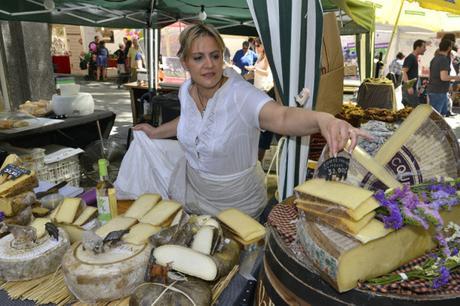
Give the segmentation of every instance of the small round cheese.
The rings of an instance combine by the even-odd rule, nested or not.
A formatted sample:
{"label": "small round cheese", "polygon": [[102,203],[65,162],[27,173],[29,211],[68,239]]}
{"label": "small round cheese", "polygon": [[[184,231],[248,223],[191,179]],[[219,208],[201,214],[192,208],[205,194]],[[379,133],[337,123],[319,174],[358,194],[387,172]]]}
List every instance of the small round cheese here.
{"label": "small round cheese", "polygon": [[126,243],[110,248],[106,247],[105,252],[98,254],[94,254],[90,249],[83,250],[81,242],[67,251],[62,261],[62,267],[64,274],[65,281],[69,289],[81,302],[88,303],[92,303],[105,302],[123,298],[132,294],[138,285],[144,282],[144,277],[148,264],[151,248],[150,244],[134,245]]}
{"label": "small round cheese", "polygon": [[0,278],[9,281],[21,281],[35,279],[54,272],[58,269],[64,254],[70,246],[68,235],[61,229],[59,229],[59,240],[57,241],[46,234],[36,242],[34,246],[27,248],[12,248],[13,236],[10,234],[0,239]]}

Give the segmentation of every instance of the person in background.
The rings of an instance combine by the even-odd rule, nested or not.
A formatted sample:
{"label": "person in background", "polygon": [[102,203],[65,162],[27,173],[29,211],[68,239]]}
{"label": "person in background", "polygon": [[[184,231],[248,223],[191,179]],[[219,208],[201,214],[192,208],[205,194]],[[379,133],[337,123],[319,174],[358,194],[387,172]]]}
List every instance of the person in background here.
{"label": "person in background", "polygon": [[398,52],[395,59],[390,63],[389,68],[389,72],[393,74],[395,78],[395,88],[399,86],[401,84],[402,78],[402,68],[405,56],[402,52]]}
{"label": "person in background", "polygon": [[130,72],[129,59],[129,55],[128,57],[129,51],[132,45],[132,41],[130,40],[126,37],[123,38],[123,39],[125,47],[124,51],[125,53],[125,70],[126,72]]}
{"label": "person in background", "polygon": [[413,51],[405,59],[403,63],[402,74],[402,79],[403,85],[410,81],[412,82],[403,86],[403,104],[406,106],[416,107],[419,104],[417,88],[418,76],[418,57],[424,54],[426,50],[426,42],[423,40],[416,40],[413,45]]}
{"label": "person in background", "polygon": [[125,45],[122,43],[119,44],[119,49],[116,50],[114,54],[117,58],[117,72],[118,76],[117,81],[118,88],[121,88],[121,84],[123,83],[123,76],[126,72],[126,58]]}
{"label": "person in background", "polygon": [[94,41],[91,41],[88,46],[89,52],[93,54],[97,54],[97,50],[99,46],[100,41],[98,36],[94,36]]}
{"label": "person in background", "polygon": [[116,50],[114,54],[117,58],[117,68],[118,74],[121,74],[126,72],[125,66],[126,56],[125,49],[125,45],[122,43],[120,43],[119,46],[120,47]]}
{"label": "person in background", "polygon": [[453,76],[449,75],[450,65],[449,54],[452,48],[452,41],[444,38],[440,43],[438,52],[437,53],[430,63],[430,80],[427,89],[430,105],[443,116],[448,116],[448,94],[450,83],[450,81],[456,81],[460,80],[460,76]]}
{"label": "person in background", "polygon": [[[265,92],[275,101],[275,95],[273,77],[265,51],[264,47],[260,38],[255,38],[254,43],[257,52],[258,58],[256,64],[252,66],[248,66],[244,67],[249,71],[253,71],[254,75],[254,87],[255,87]],[[263,162],[264,155],[266,150],[270,149],[271,144],[273,136],[273,132],[269,131],[261,131],[259,140],[258,155],[258,160]]]}
{"label": "person in background", "polygon": [[[459,71],[460,59],[457,52],[456,39],[455,33],[447,33],[443,36],[442,40],[446,39],[451,41],[452,43],[452,49],[449,53],[448,56],[450,64],[450,68],[449,73],[450,76],[454,76],[459,75]],[[450,84],[448,98],[448,111],[447,116],[452,116],[457,115],[453,112],[453,108],[452,93],[458,82],[451,82]]]}
{"label": "person in background", "polygon": [[249,44],[249,49],[255,52],[257,52],[255,44],[255,38],[251,37],[248,37],[248,40],[247,40]]}
{"label": "person in background", "polygon": [[[118,193],[124,192],[135,193],[159,192],[163,196],[184,204],[184,210],[191,213],[215,215],[221,211],[230,207],[239,209],[253,217],[259,217],[267,203],[263,172],[257,160],[257,148],[260,130],[268,130],[285,135],[308,135],[320,131],[327,141],[333,155],[342,150],[348,141],[351,140],[350,152],[355,147],[359,137],[371,138],[367,133],[329,114],[307,110],[302,108],[286,107],[277,103],[265,93],[251,85],[231,68],[224,69],[223,55],[225,47],[223,39],[213,26],[201,23],[187,27],[180,35],[180,47],[178,55],[184,68],[189,71],[191,78],[184,82],[179,89],[179,98],[181,106],[181,115],[175,119],[156,127],[149,124],[139,124],[134,127],[134,140],[124,158],[115,185]],[[178,142],[161,139],[177,136]],[[143,178],[141,172],[149,176],[148,181]]]}
{"label": "person in background", "polygon": [[106,80],[107,78],[107,69],[109,52],[107,48],[105,46],[105,41],[101,40],[99,44],[99,47],[97,51],[97,80]]}
{"label": "person in background", "polygon": [[257,56],[255,52],[249,49],[249,42],[245,40],[242,44],[242,49],[238,50],[235,54],[232,60],[234,65],[236,65],[240,70],[241,68],[241,75],[245,75],[249,72],[243,67],[248,66],[252,66],[256,63],[257,59]]}
{"label": "person in background", "polygon": [[143,55],[139,45],[137,37],[132,40],[132,45],[129,50],[127,59],[128,58],[130,70],[131,77],[130,78],[131,81],[137,81],[137,70],[142,68],[143,66]]}

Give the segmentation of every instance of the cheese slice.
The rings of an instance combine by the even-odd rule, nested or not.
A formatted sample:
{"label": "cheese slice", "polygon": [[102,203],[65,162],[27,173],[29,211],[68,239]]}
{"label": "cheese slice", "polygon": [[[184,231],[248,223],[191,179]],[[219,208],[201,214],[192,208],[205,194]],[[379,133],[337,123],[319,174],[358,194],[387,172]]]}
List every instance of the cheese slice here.
{"label": "cheese slice", "polygon": [[46,231],[45,224],[51,221],[47,218],[35,218],[30,225],[31,226],[36,229],[36,234],[38,239],[41,238],[46,234]]}
{"label": "cheese slice", "polygon": [[385,142],[376,154],[374,160],[381,165],[386,165],[395,155],[410,138],[422,125],[429,117],[433,111],[432,107],[427,104],[421,104],[417,106],[403,122],[396,132]]}
{"label": "cheese slice", "polygon": [[147,242],[149,237],[155,234],[161,230],[161,227],[154,226],[149,224],[139,223],[131,227],[129,233],[123,236],[122,240],[128,243],[139,245],[143,244]]}
{"label": "cheese slice", "polygon": [[311,179],[296,187],[295,190],[297,197],[303,199],[310,199],[319,198],[342,206],[351,210],[356,210],[364,202],[373,196],[373,192],[359,187],[334,181],[327,181],[323,179]]}
{"label": "cheese slice", "polygon": [[384,237],[395,230],[389,228],[385,228],[384,223],[376,219],[372,219],[368,224],[357,233],[354,237],[364,244],[383,237]]}
{"label": "cheese slice", "polygon": [[79,198],[64,198],[63,202],[60,206],[58,211],[55,217],[56,222],[60,223],[71,224],[75,219],[80,208],[81,203],[81,199]]}
{"label": "cheese slice", "polygon": [[170,200],[162,200],[154,207],[150,210],[140,220],[141,223],[147,223],[156,226],[160,226],[166,222],[182,207],[180,203]]}
{"label": "cheese slice", "polygon": [[97,211],[97,207],[87,206],[79,216],[73,223],[75,225],[80,226],[84,224],[89,221],[92,217],[96,215]]}
{"label": "cheese slice", "polygon": [[13,180],[11,179],[4,181],[0,186],[0,197],[11,197],[17,195],[26,191],[30,191],[31,190],[38,185],[38,181],[34,170],[29,174],[25,174]]}
{"label": "cheese slice", "polygon": [[319,212],[328,213],[333,214],[339,217],[351,217],[353,220],[358,221],[362,219],[366,215],[380,206],[374,197],[370,197],[359,205],[355,210],[350,209],[345,207],[341,205],[319,199],[315,200],[309,200],[297,199],[293,202],[297,205],[302,207],[306,207]]}
{"label": "cheese slice", "polygon": [[233,232],[241,238],[246,241],[248,241],[264,237],[265,235],[265,227],[248,215],[234,208],[230,208],[221,212],[216,217],[229,228]]}
{"label": "cheese slice", "polygon": [[129,228],[135,224],[137,223],[137,219],[119,216],[117,217],[112,219],[94,232],[102,238],[106,238],[107,234],[113,231],[124,230]]}
{"label": "cheese slice", "polygon": [[56,221],[56,216],[59,211],[59,210],[63,203],[60,204],[51,212],[49,216],[50,220],[55,221]]}
{"label": "cheese slice", "polygon": [[131,205],[125,214],[126,217],[140,219],[159,202],[161,201],[161,196],[158,194],[143,194]]}
{"label": "cheese slice", "polygon": [[348,234],[352,236],[357,234],[359,232],[375,217],[375,212],[371,212],[364,216],[361,220],[357,221],[352,220],[350,217],[339,217],[334,215],[330,213],[324,213],[313,210],[307,207],[297,206],[306,212],[306,216],[308,220],[316,222],[324,223],[332,227]]}

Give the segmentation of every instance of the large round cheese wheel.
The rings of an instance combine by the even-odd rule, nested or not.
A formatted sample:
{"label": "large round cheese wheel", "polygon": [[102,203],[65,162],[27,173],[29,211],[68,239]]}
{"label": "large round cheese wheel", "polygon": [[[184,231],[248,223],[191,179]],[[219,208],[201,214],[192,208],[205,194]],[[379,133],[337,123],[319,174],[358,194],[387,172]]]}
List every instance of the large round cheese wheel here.
{"label": "large round cheese wheel", "polygon": [[90,250],[83,250],[81,243],[67,251],[63,258],[62,265],[65,281],[70,291],[81,301],[85,303],[90,303],[105,302],[123,298],[132,294],[138,285],[144,282],[144,277],[148,264],[151,249],[151,245],[147,244],[141,245],[122,244],[111,248],[106,248],[105,252],[100,254],[95,254]]}
{"label": "large round cheese wheel", "polygon": [[53,238],[47,235],[38,240],[34,246],[27,248],[16,248],[12,247],[13,238],[12,233],[0,239],[0,278],[9,281],[19,281],[28,280],[41,277],[48,274],[53,273],[57,270],[61,263],[62,258],[66,251],[70,246],[68,235],[61,229],[59,229],[59,240],[57,241]]}

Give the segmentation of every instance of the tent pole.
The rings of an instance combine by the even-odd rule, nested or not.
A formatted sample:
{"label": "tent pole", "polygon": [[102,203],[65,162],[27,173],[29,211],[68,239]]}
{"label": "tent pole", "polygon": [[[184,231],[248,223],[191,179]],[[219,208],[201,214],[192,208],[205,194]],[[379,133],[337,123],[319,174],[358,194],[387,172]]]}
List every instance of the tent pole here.
{"label": "tent pole", "polygon": [[384,61],[383,62],[385,67],[387,65],[389,52],[391,48],[391,46],[394,40],[395,35],[398,30],[399,21],[403,6],[405,0],[401,0],[401,2],[398,14],[394,24],[392,33],[389,44],[388,45],[387,51],[385,55]]}

